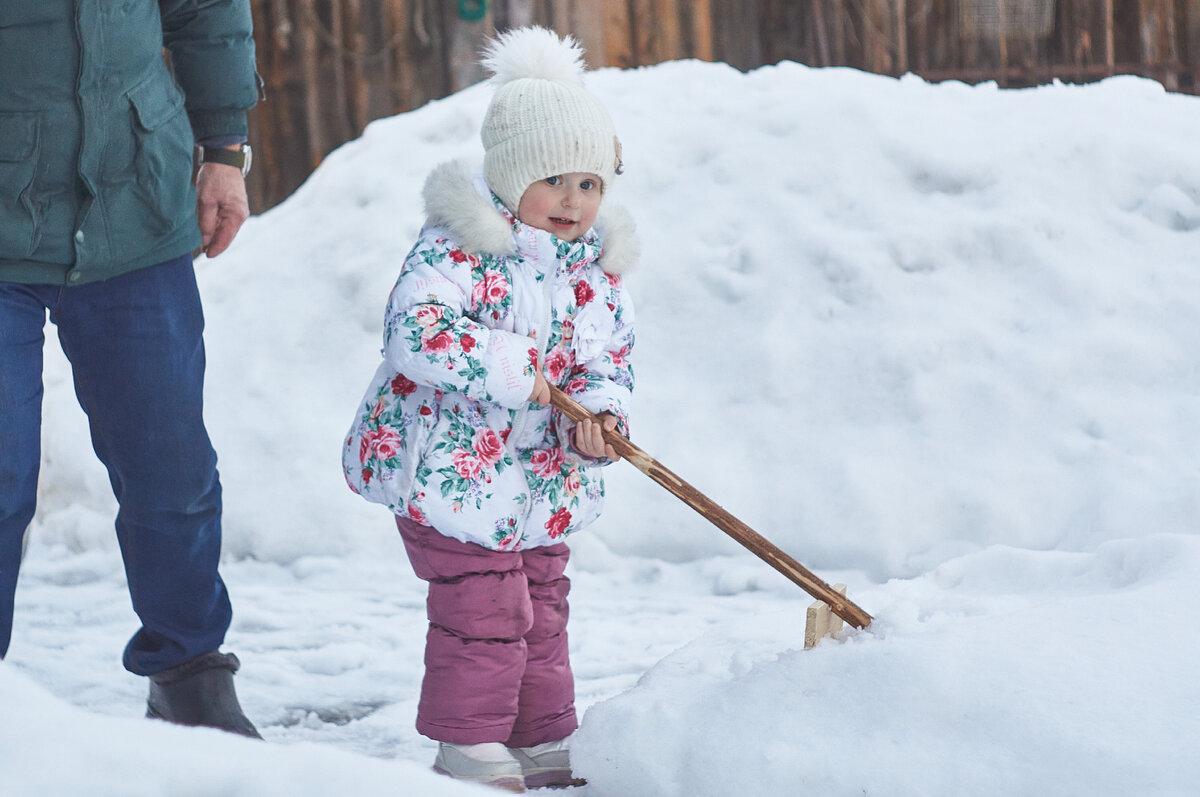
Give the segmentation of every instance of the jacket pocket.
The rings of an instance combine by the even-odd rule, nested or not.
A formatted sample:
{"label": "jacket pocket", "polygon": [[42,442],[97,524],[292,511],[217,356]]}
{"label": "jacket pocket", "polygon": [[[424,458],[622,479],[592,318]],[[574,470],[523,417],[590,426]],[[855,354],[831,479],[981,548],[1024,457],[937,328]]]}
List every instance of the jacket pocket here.
{"label": "jacket pocket", "polygon": [[156,70],[144,81],[126,93],[133,110],[136,147],[135,163],[138,191],[165,229],[172,229],[187,221],[194,211],[191,178],[193,159],[192,135],[184,108],[183,96],[167,72]]}
{"label": "jacket pocket", "polygon": [[0,259],[21,260],[30,256],[37,247],[41,234],[39,209],[33,200],[33,186],[39,150],[39,116],[31,113],[0,113]]}

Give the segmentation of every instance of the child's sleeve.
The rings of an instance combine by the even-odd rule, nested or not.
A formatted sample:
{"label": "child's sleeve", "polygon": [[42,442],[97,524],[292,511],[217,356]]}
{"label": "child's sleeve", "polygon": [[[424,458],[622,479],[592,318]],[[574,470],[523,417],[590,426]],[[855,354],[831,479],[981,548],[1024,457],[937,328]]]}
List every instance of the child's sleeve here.
{"label": "child's sleeve", "polygon": [[528,337],[486,327],[467,316],[472,287],[472,267],[477,261],[446,238],[425,234],[409,254],[389,299],[385,319],[383,357],[393,368],[415,382],[514,409],[525,406],[534,384],[532,341]]}
{"label": "child's sleeve", "polygon": [[[609,412],[618,418],[618,431],[629,436],[629,414],[634,379],[631,355],[634,343],[634,313],[633,302],[620,277],[606,274],[608,289],[606,299],[612,314],[612,330],[603,346],[596,355],[577,363],[562,390],[594,414]],[[573,422],[561,415],[559,430],[568,440],[573,439]],[[569,446],[570,452],[586,460]],[[576,335],[582,334],[583,330],[576,329]]]}

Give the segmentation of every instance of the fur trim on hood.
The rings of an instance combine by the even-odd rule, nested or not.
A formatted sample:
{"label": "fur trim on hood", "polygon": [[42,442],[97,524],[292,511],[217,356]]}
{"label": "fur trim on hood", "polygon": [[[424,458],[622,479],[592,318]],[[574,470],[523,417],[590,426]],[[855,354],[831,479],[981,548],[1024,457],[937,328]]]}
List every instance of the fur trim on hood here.
{"label": "fur trim on hood", "polygon": [[[513,231],[507,219],[499,212],[481,183],[479,189],[462,162],[452,161],[437,166],[427,179],[422,192],[428,224],[446,227],[454,238],[467,252],[500,255],[511,255],[516,253]],[[621,206],[603,205],[594,227],[604,246],[599,263],[605,272],[612,274],[624,274],[636,263],[639,251],[635,225],[631,215]]]}

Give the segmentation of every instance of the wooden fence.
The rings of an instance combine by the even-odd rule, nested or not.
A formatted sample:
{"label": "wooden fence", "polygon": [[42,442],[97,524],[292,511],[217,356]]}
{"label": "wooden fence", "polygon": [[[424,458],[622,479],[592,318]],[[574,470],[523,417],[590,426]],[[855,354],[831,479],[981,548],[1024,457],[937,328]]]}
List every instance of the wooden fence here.
{"label": "wooden fence", "polygon": [[787,59],[815,66],[849,66],[892,76],[912,72],[931,80],[997,81],[1001,86],[1026,86],[1050,81],[1084,82],[1115,74],[1137,74],[1155,78],[1171,90],[1196,93],[1200,85],[1200,0],[252,0],[260,72],[265,79],[267,99],[251,115],[251,139],[257,154],[249,185],[253,210],[259,213],[287,197],[335,147],[359,135],[369,121],[417,107],[470,85],[484,77],[477,64],[479,50],[494,31],[536,23],[576,37],[585,48],[589,66],[631,67],[682,58],[723,61],[743,71]]}

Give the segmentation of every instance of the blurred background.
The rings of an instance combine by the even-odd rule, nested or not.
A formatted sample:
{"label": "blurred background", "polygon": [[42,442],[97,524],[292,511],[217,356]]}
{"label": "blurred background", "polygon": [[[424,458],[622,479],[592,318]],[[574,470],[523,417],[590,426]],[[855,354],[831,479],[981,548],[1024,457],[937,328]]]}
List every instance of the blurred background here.
{"label": "blurred background", "polygon": [[287,198],[335,147],[358,136],[371,120],[410,110],[469,86],[484,77],[477,60],[482,46],[495,31],[536,23],[576,37],[586,49],[587,66],[630,68],[685,58],[724,62],[743,71],[789,59],[811,66],[844,66],[887,75],[914,73],[928,80],[994,81],[1002,87],[1030,86],[1051,81],[1088,82],[1121,73],[1155,78],[1170,91],[1197,93],[1200,68],[1200,0],[252,0],[260,72],[265,80],[266,100],[251,113],[251,142],[255,148],[255,167],[249,178],[252,211],[260,213]]}

